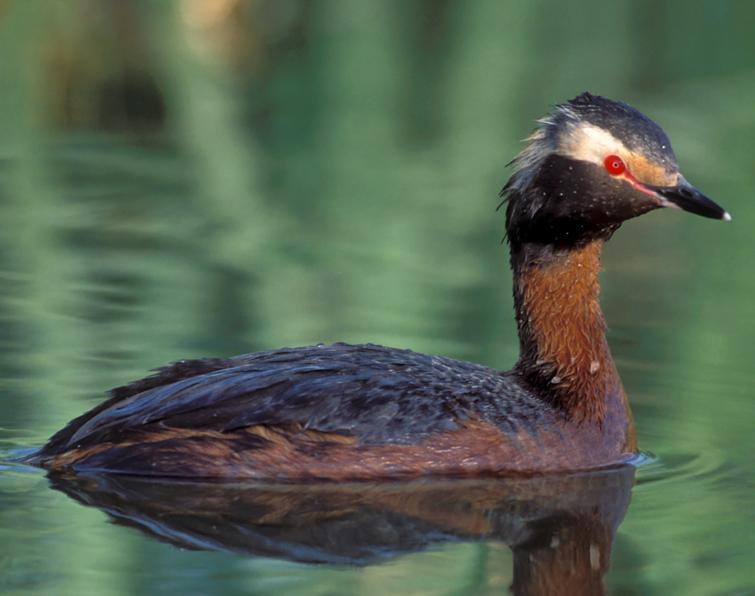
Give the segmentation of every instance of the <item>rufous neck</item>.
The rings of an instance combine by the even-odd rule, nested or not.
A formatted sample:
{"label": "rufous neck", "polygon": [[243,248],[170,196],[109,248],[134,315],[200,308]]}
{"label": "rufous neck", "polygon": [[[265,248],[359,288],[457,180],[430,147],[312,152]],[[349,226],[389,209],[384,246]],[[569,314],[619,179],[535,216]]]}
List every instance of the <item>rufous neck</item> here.
{"label": "rufous neck", "polygon": [[605,415],[608,399],[621,390],[620,380],[605,337],[605,322],[599,303],[599,278],[603,240],[595,240],[583,246],[566,249],[556,249],[542,245],[522,245],[512,250],[512,266],[514,270],[514,296],[520,344],[520,356],[515,369],[541,394],[576,420],[602,421]]}

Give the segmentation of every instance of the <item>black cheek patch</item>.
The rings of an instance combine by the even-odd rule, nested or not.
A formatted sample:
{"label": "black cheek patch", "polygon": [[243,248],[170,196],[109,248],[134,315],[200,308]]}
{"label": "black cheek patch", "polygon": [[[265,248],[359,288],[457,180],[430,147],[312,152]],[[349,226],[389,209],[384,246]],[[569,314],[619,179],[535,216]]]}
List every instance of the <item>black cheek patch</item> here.
{"label": "black cheek patch", "polygon": [[529,189],[523,193],[510,197],[513,204],[509,205],[507,228],[510,239],[515,242],[530,242],[568,246],[582,244],[600,238],[607,238],[624,221],[659,206],[651,197],[635,189],[624,179],[610,176],[602,166],[557,155],[551,155],[545,161]]}

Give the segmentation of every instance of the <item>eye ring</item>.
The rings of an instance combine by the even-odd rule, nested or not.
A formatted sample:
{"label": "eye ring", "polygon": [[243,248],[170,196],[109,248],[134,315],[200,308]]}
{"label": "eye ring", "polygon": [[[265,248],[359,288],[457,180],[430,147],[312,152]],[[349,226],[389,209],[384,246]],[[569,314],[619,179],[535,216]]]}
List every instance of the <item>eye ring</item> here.
{"label": "eye ring", "polygon": [[622,174],[626,171],[626,167],[623,160],[619,156],[611,154],[607,156],[604,160],[604,166],[608,173],[613,176],[617,176]]}

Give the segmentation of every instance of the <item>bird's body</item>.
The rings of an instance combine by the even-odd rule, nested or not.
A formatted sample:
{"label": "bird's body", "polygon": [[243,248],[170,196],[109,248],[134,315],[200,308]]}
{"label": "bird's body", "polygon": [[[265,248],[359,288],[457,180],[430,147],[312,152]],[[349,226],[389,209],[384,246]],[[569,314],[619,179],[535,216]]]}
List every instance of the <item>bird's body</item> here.
{"label": "bird's body", "polygon": [[342,480],[411,477],[426,474],[461,475],[532,473],[593,468],[624,462],[636,452],[632,415],[605,338],[605,323],[598,303],[600,259],[603,244],[624,220],[672,202],[688,210],[725,219],[729,215],[689,186],[680,176],[666,136],[658,126],[627,105],[585,94],[559,107],[535,134],[516,162],[518,168],[503,191],[508,196],[507,227],[514,278],[514,295],[521,351],[515,369],[505,372],[451,359],[378,346],[337,344],[261,352],[228,359],[183,361],[162,369],[152,376],[113,391],[110,399],[68,424],[29,460],[51,468],[179,477]]}
{"label": "bird's body", "polygon": [[[80,470],[116,470],[122,473],[183,477],[242,478],[269,478],[273,469],[276,479],[374,479],[384,477],[411,477],[423,474],[472,475],[584,468],[621,462],[634,450],[623,432],[607,433],[595,424],[573,425],[559,409],[541,400],[515,372],[503,373],[480,365],[381,346],[336,344],[257,353],[224,360],[183,361],[159,371],[156,375],[117,390],[109,402],[79,418],[51,439],[45,451],[52,453],[48,464],[55,467],[73,466]],[[626,424],[618,401],[606,421],[613,430],[624,429]],[[614,453],[609,462],[604,455]]]}

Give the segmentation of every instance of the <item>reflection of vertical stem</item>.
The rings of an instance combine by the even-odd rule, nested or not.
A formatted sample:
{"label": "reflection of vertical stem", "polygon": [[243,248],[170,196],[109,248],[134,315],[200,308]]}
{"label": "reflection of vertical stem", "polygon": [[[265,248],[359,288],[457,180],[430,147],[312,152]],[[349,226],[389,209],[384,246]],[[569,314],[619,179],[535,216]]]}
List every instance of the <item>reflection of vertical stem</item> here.
{"label": "reflection of vertical stem", "polygon": [[489,579],[488,577],[491,572],[489,568],[489,564],[491,560],[491,546],[486,543],[480,543],[475,545],[474,552],[474,556],[470,562],[470,572],[464,586],[466,592],[478,594],[483,592],[487,586]]}
{"label": "reflection of vertical stem", "polygon": [[[71,316],[80,311],[82,305],[72,301],[81,295],[71,291],[73,282],[81,279],[84,264],[77,255],[59,242],[60,222],[72,212],[63,204],[51,180],[53,173],[43,157],[45,138],[33,120],[39,113],[33,86],[35,43],[42,38],[46,4],[35,2],[15,2],[4,19],[0,50],[4,65],[12,65],[17,71],[3,70],[0,75],[3,103],[1,110],[4,149],[9,155],[9,168],[2,222],[3,251],[9,255],[9,269],[19,272],[18,294],[14,298],[13,319],[24,322],[24,345],[20,352],[23,356],[24,386],[15,395],[28,394],[18,406],[35,409],[33,420],[47,431],[80,411],[80,403],[65,399],[68,388],[79,386],[82,380],[82,368],[72,347],[81,344],[82,323]],[[39,577],[56,577],[55,591],[62,594],[98,593],[106,596],[111,593],[108,586],[93,584],[91,575],[71,571],[80,568],[83,560],[92,569],[114,569],[122,562],[124,548],[114,549],[104,542],[105,534],[93,536],[85,522],[83,529],[66,520],[66,540],[53,540],[46,544],[43,557],[35,553],[33,560],[41,562],[34,572]],[[44,528],[61,527],[58,509],[41,509],[35,512],[35,522],[43,520]],[[28,520],[21,518],[18,533],[28,532]],[[3,395],[4,412],[11,411]],[[88,517],[84,515],[76,518],[79,523]]]}
{"label": "reflection of vertical stem", "polygon": [[[463,196],[448,204],[448,220],[455,223],[457,237],[444,245],[447,252],[439,260],[467,273],[466,288],[478,285],[491,287],[483,281],[495,276],[505,276],[506,250],[497,249],[492,239],[503,235],[503,216],[495,211],[496,195],[507,175],[504,165],[517,150],[515,131],[522,130],[516,107],[520,100],[519,84],[530,65],[521,59],[524,48],[528,47],[528,19],[537,3],[504,3],[490,0],[464,4],[449,20],[456,23],[448,41],[452,51],[443,95],[448,105],[446,146],[447,174],[454,188],[463,190]],[[497,284],[484,309],[479,308],[480,300],[459,300],[452,316],[462,329],[472,328],[479,348],[469,358],[490,360],[503,367],[516,357],[516,341],[501,341],[502,328],[511,318],[511,311],[501,307],[501,284]],[[490,23],[510,23],[499,37],[491,36]],[[515,338],[515,331],[510,324],[505,337]],[[477,252],[464,248],[470,245],[480,247]],[[480,222],[486,222],[480,230]]]}
{"label": "reflection of vertical stem", "polygon": [[248,254],[256,254],[259,247],[264,247],[275,230],[270,230],[260,191],[259,159],[254,143],[243,123],[242,96],[219,66],[200,64],[186,42],[185,34],[175,13],[158,7],[152,10],[163,42],[157,45],[162,78],[166,82],[164,89],[170,103],[173,121],[181,146],[188,150],[190,159],[196,167],[194,172],[200,209],[204,209],[207,220],[206,232],[212,259],[220,262],[234,261],[242,251]]}
{"label": "reflection of vertical stem", "polygon": [[24,369],[27,376],[25,387],[33,395],[21,405],[36,409],[35,420],[42,421],[47,417],[52,425],[75,412],[75,408],[61,398],[67,387],[76,382],[78,375],[72,364],[70,346],[75,344],[81,330],[70,316],[74,305],[67,301],[73,297],[68,291],[78,272],[76,262],[68,251],[62,250],[55,233],[58,222],[62,219],[63,207],[50,182],[51,173],[42,154],[45,139],[34,121],[37,97],[32,91],[34,68],[32,40],[39,39],[40,24],[44,23],[39,5],[35,3],[15,3],[5,20],[0,53],[3,57],[3,64],[11,68],[2,70],[2,107],[4,152],[9,156],[5,203],[2,217],[4,250],[8,257],[8,269],[17,272],[19,294],[14,297],[12,319],[24,322],[23,337],[26,343],[23,349],[24,363],[15,363]]}
{"label": "reflection of vertical stem", "polygon": [[[410,293],[411,284],[395,283],[402,267],[390,267],[382,262],[369,271],[361,270],[358,255],[363,251],[372,254],[401,255],[411,235],[400,233],[403,226],[402,209],[406,202],[397,185],[401,164],[397,110],[400,85],[398,75],[401,58],[396,36],[398,12],[392,4],[361,0],[347,3],[329,3],[322,6],[313,25],[318,34],[316,47],[321,111],[318,131],[319,165],[326,172],[320,192],[327,199],[325,220],[330,228],[331,258],[322,266],[334,279],[334,284],[322,288],[328,295],[342,288],[347,295],[327,296],[325,302],[346,300],[367,307],[371,317],[380,317],[382,311],[401,312]],[[334,330],[344,326],[359,329],[360,321],[349,317],[353,310],[330,310],[320,332],[325,337],[332,336]],[[375,223],[387,210],[396,214],[389,230]],[[349,250],[344,261],[338,262],[344,243]]]}
{"label": "reflection of vertical stem", "polygon": [[251,304],[248,269],[259,269],[277,232],[276,221],[263,201],[259,171],[260,161],[254,141],[243,122],[242,100],[246,100],[219,65],[201,64],[190,48],[174,5],[152,6],[151,14],[154,30],[161,42],[156,47],[165,91],[180,145],[189,151],[188,160],[193,170],[193,183],[197,191],[193,206],[202,225],[193,232],[201,237],[201,254],[192,256],[206,265],[191,268],[198,276],[194,282],[200,302],[190,323],[197,326],[196,336],[210,338],[222,334],[230,349],[243,345],[246,334],[247,311]]}

